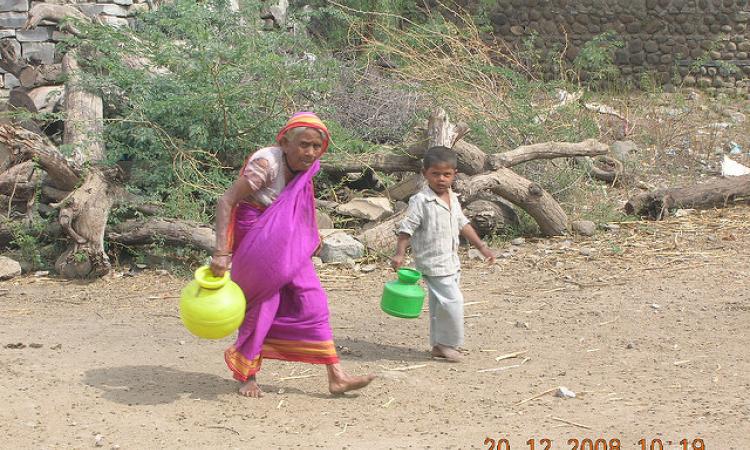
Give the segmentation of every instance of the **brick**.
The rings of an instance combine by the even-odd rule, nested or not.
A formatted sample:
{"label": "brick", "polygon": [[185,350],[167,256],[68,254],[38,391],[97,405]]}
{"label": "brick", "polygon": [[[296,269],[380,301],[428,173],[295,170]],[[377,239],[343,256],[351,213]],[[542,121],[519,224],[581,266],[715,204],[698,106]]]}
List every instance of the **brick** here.
{"label": "brick", "polygon": [[16,30],[12,29],[2,29],[4,30],[0,30],[0,39],[11,37],[15,37],[16,33]]}
{"label": "brick", "polygon": [[19,42],[41,42],[45,41],[50,40],[52,36],[53,28],[49,27],[38,27],[28,30],[17,30],[16,37]]}
{"label": "brick", "polygon": [[23,56],[27,59],[41,62],[43,64],[54,64],[55,44],[44,42],[27,42],[22,44]]}
{"label": "brick", "polygon": [[21,28],[25,23],[27,19],[27,14],[22,12],[2,12],[0,15],[0,28]]}
{"label": "brick", "polygon": [[10,11],[19,12],[24,12],[29,10],[29,4],[28,0],[0,0],[0,12],[12,12]]}

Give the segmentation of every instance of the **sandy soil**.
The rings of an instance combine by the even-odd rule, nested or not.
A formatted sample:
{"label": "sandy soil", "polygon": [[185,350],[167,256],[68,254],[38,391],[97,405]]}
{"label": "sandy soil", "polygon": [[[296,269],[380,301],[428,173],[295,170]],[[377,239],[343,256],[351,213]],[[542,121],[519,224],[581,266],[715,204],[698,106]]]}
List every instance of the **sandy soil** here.
{"label": "sandy soil", "polygon": [[[387,316],[377,307],[382,284],[393,276],[384,266],[369,274],[326,267],[320,274],[330,294],[332,321],[344,366],[353,373],[378,372],[381,376],[368,388],[351,396],[331,397],[327,392],[323,367],[267,360],[259,378],[267,396],[257,401],[240,397],[221,357],[230,340],[208,341],[191,337],[179,322],[177,293],[186,280],[145,270],[134,277],[110,277],[87,285],[29,276],[0,284],[0,431],[5,448],[91,448],[97,444],[109,448],[491,448],[486,438],[507,439],[513,449],[529,449],[528,440],[552,439],[551,449],[575,449],[568,439],[605,439],[610,450],[617,438],[622,449],[641,449],[638,440],[662,439],[664,449],[683,449],[677,441],[702,439],[709,450],[750,449],[750,363],[748,359],[750,310],[747,278],[750,273],[750,208],[738,208],[689,216],[664,223],[630,223],[595,237],[532,241],[499,249],[506,254],[493,268],[465,259],[463,282],[466,299],[466,363],[455,365],[427,359],[427,317],[410,321]],[[576,398],[564,399],[548,394],[517,404],[560,385],[576,392]],[[499,355],[526,350],[521,357],[496,361]]]}

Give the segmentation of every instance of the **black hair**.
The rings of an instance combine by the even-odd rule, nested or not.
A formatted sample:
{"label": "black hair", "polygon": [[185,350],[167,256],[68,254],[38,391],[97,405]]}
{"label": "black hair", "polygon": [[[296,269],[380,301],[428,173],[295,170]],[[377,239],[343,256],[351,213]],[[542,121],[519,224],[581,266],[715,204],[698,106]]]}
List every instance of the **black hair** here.
{"label": "black hair", "polygon": [[426,170],[435,165],[440,164],[449,164],[453,169],[457,168],[457,157],[455,152],[450,148],[442,146],[436,146],[428,149],[423,158],[423,169]]}

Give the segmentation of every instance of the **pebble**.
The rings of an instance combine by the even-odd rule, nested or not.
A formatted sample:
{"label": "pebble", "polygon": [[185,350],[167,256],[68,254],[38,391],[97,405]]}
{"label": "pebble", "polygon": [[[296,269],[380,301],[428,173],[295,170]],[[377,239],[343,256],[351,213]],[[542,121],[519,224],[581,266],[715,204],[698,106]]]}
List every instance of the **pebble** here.
{"label": "pebble", "polygon": [[579,251],[580,255],[588,257],[592,255],[592,253],[593,253],[591,248],[581,248]]}
{"label": "pebble", "polygon": [[376,270],[377,266],[374,264],[365,264],[367,265],[363,265],[360,267],[360,271],[364,273],[368,273],[373,271]]}
{"label": "pebble", "polygon": [[510,241],[511,244],[514,245],[519,246],[524,244],[525,243],[525,239],[523,237],[519,237]]}
{"label": "pebble", "polygon": [[575,392],[572,391],[561,385],[555,393],[555,396],[558,397],[566,399],[571,398],[575,398],[576,396]]}
{"label": "pebble", "polygon": [[37,271],[35,272],[34,273],[34,277],[44,277],[48,276],[50,272],[48,271]]}
{"label": "pebble", "polygon": [[94,438],[96,447],[100,447],[103,446],[104,442],[103,441],[104,439],[102,435],[101,434],[97,434]]}
{"label": "pebble", "polygon": [[479,250],[473,248],[468,251],[468,255],[469,259],[474,260],[482,260],[483,256]]}
{"label": "pebble", "polygon": [[661,308],[662,307],[658,304],[654,303],[650,305],[651,308],[657,310]]}
{"label": "pebble", "polygon": [[518,329],[519,328],[529,329],[529,325],[527,322],[517,321],[516,321],[515,325]]}
{"label": "pebble", "polygon": [[633,349],[635,348],[635,344],[633,342],[629,342],[626,346],[626,349]]}

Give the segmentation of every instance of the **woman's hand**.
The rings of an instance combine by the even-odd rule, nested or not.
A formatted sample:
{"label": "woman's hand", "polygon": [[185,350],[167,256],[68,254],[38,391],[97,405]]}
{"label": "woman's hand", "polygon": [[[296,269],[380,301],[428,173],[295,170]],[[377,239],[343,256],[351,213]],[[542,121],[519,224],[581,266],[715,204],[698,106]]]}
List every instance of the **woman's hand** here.
{"label": "woman's hand", "polygon": [[213,255],[211,259],[210,268],[212,272],[215,277],[223,277],[225,273],[229,270],[231,262],[231,255]]}

